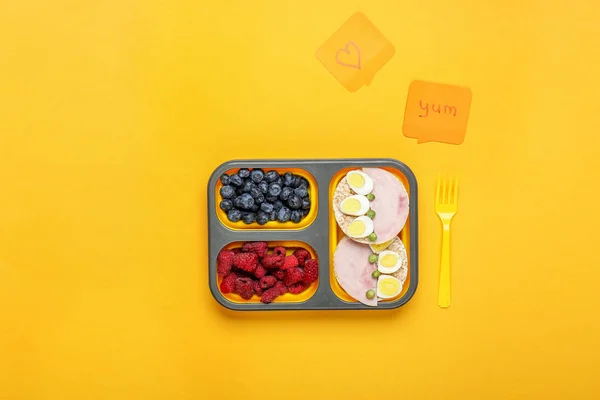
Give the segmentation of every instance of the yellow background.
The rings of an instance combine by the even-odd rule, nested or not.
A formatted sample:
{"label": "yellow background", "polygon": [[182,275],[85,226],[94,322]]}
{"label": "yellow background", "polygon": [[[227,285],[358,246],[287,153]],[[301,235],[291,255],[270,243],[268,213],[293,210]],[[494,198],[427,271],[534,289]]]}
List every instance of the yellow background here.
{"label": "yellow background", "polygon": [[[598,229],[599,225],[599,113],[600,9],[595,1],[347,1],[130,0],[76,1],[3,0],[0,4],[0,399],[264,399],[337,398],[360,399],[597,399],[600,351]],[[392,312],[297,312],[237,314],[223,310],[210,296],[207,280],[206,182],[213,168],[225,160],[244,157],[396,157],[415,171],[420,185],[420,286],[410,304]],[[466,140],[458,147],[435,143],[419,144],[401,135],[405,98],[412,78],[469,86],[474,93]],[[375,77],[370,87],[349,94],[315,58],[316,49],[355,11],[363,11],[396,47],[396,55]],[[441,231],[433,211],[434,177],[441,171],[459,171],[461,178],[460,209],[455,221],[452,248],[453,305],[447,311],[437,307],[437,278]]]}

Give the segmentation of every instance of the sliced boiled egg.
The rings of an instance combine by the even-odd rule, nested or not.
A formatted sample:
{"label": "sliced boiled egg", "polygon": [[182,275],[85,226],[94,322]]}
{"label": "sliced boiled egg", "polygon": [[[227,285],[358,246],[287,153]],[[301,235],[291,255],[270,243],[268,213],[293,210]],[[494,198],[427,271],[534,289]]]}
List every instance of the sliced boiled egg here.
{"label": "sliced boiled egg", "polygon": [[391,274],[399,270],[402,265],[402,261],[399,254],[392,251],[386,250],[379,253],[377,264],[379,272],[383,274]]}
{"label": "sliced boiled egg", "polygon": [[396,296],[401,293],[402,289],[402,282],[398,279],[393,276],[389,275],[382,275],[378,278],[377,287],[377,297],[384,299],[392,298]]}
{"label": "sliced boiled egg", "polygon": [[353,195],[348,197],[341,201],[339,207],[341,212],[347,215],[356,216],[360,216],[366,214],[370,207],[370,203],[368,199],[363,195]]}
{"label": "sliced boiled egg", "polygon": [[370,247],[373,252],[377,254],[388,248],[392,243],[393,241],[393,239],[390,240],[380,244],[369,244]]}
{"label": "sliced boiled egg", "polygon": [[370,193],[373,189],[373,180],[365,173],[359,170],[354,170],[347,173],[346,179],[351,189],[356,193],[362,195],[366,195]]}
{"label": "sliced boiled egg", "polygon": [[373,220],[366,216],[360,216],[355,219],[351,222],[347,228],[347,235],[353,238],[363,238],[368,236],[374,231],[374,227]]}

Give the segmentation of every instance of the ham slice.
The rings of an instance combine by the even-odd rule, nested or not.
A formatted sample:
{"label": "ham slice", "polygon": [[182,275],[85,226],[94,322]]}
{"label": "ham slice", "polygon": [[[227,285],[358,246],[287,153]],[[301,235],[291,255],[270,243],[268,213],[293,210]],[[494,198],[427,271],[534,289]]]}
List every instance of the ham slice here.
{"label": "ham slice", "polygon": [[368,259],[372,252],[368,245],[359,243],[353,240],[348,237],[344,236],[339,243],[334,254],[334,273],[339,284],[346,293],[358,301],[368,306],[377,306],[377,296],[370,300],[366,296],[366,292],[370,289],[376,290],[376,279],[371,276],[372,272],[377,268],[377,265],[369,263]]}
{"label": "ham slice", "polygon": [[382,243],[392,239],[399,234],[405,225],[409,214],[409,199],[408,194],[404,186],[396,176],[385,170],[378,168],[363,168],[363,171],[370,176],[373,181],[373,188],[372,192],[375,197],[371,204],[371,208],[375,211],[376,214],[373,220],[374,224],[374,230],[377,236],[377,243]]}

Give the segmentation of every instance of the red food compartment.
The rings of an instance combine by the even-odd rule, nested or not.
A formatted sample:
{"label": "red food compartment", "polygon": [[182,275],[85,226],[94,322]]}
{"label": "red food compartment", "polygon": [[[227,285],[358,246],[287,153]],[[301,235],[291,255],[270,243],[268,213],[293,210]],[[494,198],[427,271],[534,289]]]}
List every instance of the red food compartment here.
{"label": "red food compartment", "polygon": [[[295,255],[296,250],[303,249],[308,252],[310,259],[315,260],[320,271],[319,259],[313,248],[305,242],[297,241],[268,241],[264,242],[250,241],[238,241],[227,244],[221,251],[229,250],[240,253],[251,253],[253,250],[244,251],[244,245],[250,243],[267,243],[266,257],[250,256],[245,258],[251,260],[256,259],[259,265],[268,265],[269,258],[273,260],[272,256],[276,256],[275,250],[278,246],[285,248],[285,256]],[[318,273],[315,281],[308,283],[302,281],[290,284],[295,287],[291,289],[286,285],[287,277],[292,279],[296,276],[289,272],[280,268],[264,268],[267,272],[265,276],[272,276],[283,283],[289,290],[285,293],[277,296],[269,303],[301,303],[311,298],[315,293],[319,284]],[[239,285],[240,291],[235,290],[232,292],[226,290],[223,281],[228,279],[227,276],[219,276],[219,261],[217,261],[216,278],[220,294],[226,299],[231,302],[242,304],[255,303],[262,303],[261,299],[264,295],[264,288],[263,295],[254,293],[251,298],[245,298],[241,295],[248,289],[249,279],[256,285],[253,281],[258,281],[260,286],[260,279],[254,274],[257,274],[256,269],[252,272],[245,271],[233,265],[232,270],[236,274],[238,278],[246,278]],[[299,268],[304,273],[313,275],[314,271],[314,262],[311,262],[310,272],[305,272],[306,265],[303,267],[299,265],[294,268]],[[290,290],[299,289],[299,283],[306,287],[299,293],[291,293]],[[243,261],[241,256],[239,259]]]}

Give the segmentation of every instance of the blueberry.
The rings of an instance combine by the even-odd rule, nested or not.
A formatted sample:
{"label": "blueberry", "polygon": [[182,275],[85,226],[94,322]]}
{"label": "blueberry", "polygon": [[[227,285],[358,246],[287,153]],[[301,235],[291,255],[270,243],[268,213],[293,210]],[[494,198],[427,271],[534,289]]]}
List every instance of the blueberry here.
{"label": "blueberry", "polygon": [[235,198],[234,203],[235,207],[247,210],[251,208],[254,204],[254,200],[250,194],[246,193],[243,194]]}
{"label": "blueberry", "polygon": [[292,194],[289,198],[287,202],[288,205],[290,209],[296,210],[300,208],[302,205],[302,199],[298,196],[296,194]]}
{"label": "blueberry", "polygon": [[279,198],[283,201],[287,201],[292,193],[293,195],[293,190],[291,187],[285,186],[282,190],[279,196]]}
{"label": "blueberry", "polygon": [[250,193],[251,189],[255,186],[254,181],[253,183],[251,179],[246,179],[243,183],[241,187],[242,187],[242,191],[245,193]]}
{"label": "blueberry", "polygon": [[236,196],[239,196],[244,193],[243,188],[244,187],[240,186],[236,188],[235,191]]}
{"label": "blueberry", "polygon": [[265,200],[270,203],[276,203],[274,202],[278,201],[278,196],[266,196]]}
{"label": "blueberry", "polygon": [[248,178],[250,175],[250,170],[247,168],[243,168],[239,170],[238,173],[239,176],[244,179]]}
{"label": "blueberry", "polygon": [[276,183],[272,183],[269,185],[268,192],[269,196],[278,196],[281,192],[281,185],[280,185]]}
{"label": "blueberry", "polygon": [[298,188],[302,183],[302,177],[295,175],[294,178],[293,184],[291,186],[295,188]]}
{"label": "blueberry", "polygon": [[226,185],[221,187],[220,192],[221,196],[226,199],[232,198],[234,195],[235,191],[233,187],[229,185]]}
{"label": "blueberry", "polygon": [[243,179],[237,174],[232,174],[230,177],[230,183],[231,185],[239,187],[240,186],[243,184]]}
{"label": "blueberry", "polygon": [[255,204],[257,204],[259,205],[265,201],[265,196],[261,193],[259,193],[257,197],[255,199]]}
{"label": "blueberry", "polygon": [[230,209],[227,213],[228,220],[232,222],[236,222],[240,220],[242,216],[242,214],[240,210],[236,209]]}
{"label": "blueberry", "polygon": [[309,198],[305,198],[302,200],[302,204],[301,208],[304,210],[310,210],[311,203]]}
{"label": "blueberry", "polygon": [[261,193],[266,194],[268,193],[268,184],[267,182],[263,180],[257,186],[261,192]]}
{"label": "blueberry", "polygon": [[294,193],[301,198],[304,198],[308,196],[308,192],[306,187],[304,186],[300,186],[295,189],[294,188]]}
{"label": "blueberry", "polygon": [[302,212],[297,210],[291,212],[291,218],[290,216],[291,221],[295,223],[299,223],[301,221],[302,217]]}
{"label": "blueberry", "polygon": [[277,200],[273,202],[274,211],[275,210],[277,211],[283,207],[283,203],[279,200]]}
{"label": "blueberry", "polygon": [[265,174],[265,180],[269,183],[275,182],[279,177],[279,175],[277,171],[271,170]]}
{"label": "blueberry", "polygon": [[303,216],[307,216],[309,214],[310,210],[306,209],[307,210],[302,210],[302,214]]}
{"label": "blueberry", "polygon": [[307,188],[310,186],[308,181],[307,179],[302,177],[301,179],[301,183],[300,186],[305,186]]}
{"label": "blueberry", "polygon": [[262,181],[264,177],[264,172],[260,169],[253,169],[250,174],[250,178],[256,183],[258,183]]}
{"label": "blueberry", "polygon": [[283,184],[283,180],[281,175],[275,180],[275,184],[276,183],[283,187],[284,186]]}
{"label": "blueberry", "polygon": [[269,217],[267,213],[261,211],[257,213],[256,222],[260,225],[264,225],[269,221]]}
{"label": "blueberry", "polygon": [[267,202],[263,202],[260,207],[262,211],[263,211],[267,213],[271,213],[274,209],[274,208],[273,204]]}
{"label": "blueberry", "polygon": [[232,200],[226,199],[225,199],[221,201],[219,205],[221,210],[225,211],[228,211],[233,208],[233,204]]}
{"label": "blueberry", "polygon": [[256,214],[253,212],[248,212],[250,213],[245,213],[242,218],[243,222],[246,224],[251,224],[256,221]]}
{"label": "blueberry", "polygon": [[286,172],[283,177],[283,185],[286,186],[292,186],[294,182],[294,176],[292,173],[288,172]]}
{"label": "blueberry", "polygon": [[260,205],[256,203],[255,204],[254,203],[250,209],[251,211],[255,213],[260,210]]}
{"label": "blueberry", "polygon": [[221,175],[220,179],[223,185],[229,185],[230,183],[230,178],[228,174],[225,173]]}
{"label": "blueberry", "polygon": [[286,222],[290,220],[291,216],[291,211],[286,207],[282,207],[277,213],[277,220],[280,222]]}
{"label": "blueberry", "polygon": [[271,221],[275,221],[277,218],[277,213],[276,211],[272,211],[272,212],[268,214],[269,220]]}
{"label": "blueberry", "polygon": [[[258,196],[262,196],[262,194],[259,188],[255,185],[253,186],[252,186],[249,192],[250,193],[252,197],[256,199]],[[264,196],[263,197],[264,199]]]}

